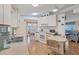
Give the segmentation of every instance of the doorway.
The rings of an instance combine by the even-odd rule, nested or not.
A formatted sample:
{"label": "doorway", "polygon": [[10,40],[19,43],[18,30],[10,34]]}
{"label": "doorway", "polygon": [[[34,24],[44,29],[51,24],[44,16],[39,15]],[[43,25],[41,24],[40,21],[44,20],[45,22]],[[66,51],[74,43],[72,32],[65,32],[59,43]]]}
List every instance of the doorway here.
{"label": "doorway", "polygon": [[36,20],[26,20],[26,33],[28,41],[28,45],[29,44],[35,40],[35,36],[38,29],[38,21]]}

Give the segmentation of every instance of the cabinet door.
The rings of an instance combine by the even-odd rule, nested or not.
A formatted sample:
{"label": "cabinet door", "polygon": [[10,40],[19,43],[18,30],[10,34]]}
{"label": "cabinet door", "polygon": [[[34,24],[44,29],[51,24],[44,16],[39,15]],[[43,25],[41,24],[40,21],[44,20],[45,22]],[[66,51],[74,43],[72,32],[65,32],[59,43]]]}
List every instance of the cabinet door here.
{"label": "cabinet door", "polygon": [[56,26],[56,15],[52,15],[48,16],[42,17],[37,20],[39,20],[38,25],[43,26]]}
{"label": "cabinet door", "polygon": [[4,23],[7,24],[11,25],[11,19],[12,21],[11,16],[11,5],[7,4],[9,5],[5,4],[4,7]]}
{"label": "cabinet door", "polygon": [[3,49],[3,40],[0,36],[0,49]]}
{"label": "cabinet door", "polygon": [[48,16],[48,26],[56,26],[56,15],[50,15],[52,16]]}
{"label": "cabinet door", "polygon": [[0,5],[0,24],[4,23],[3,22],[3,8],[1,3]]}
{"label": "cabinet door", "polygon": [[41,26],[45,26],[48,25],[48,17],[47,16],[45,17],[41,17],[39,20],[39,22]]}

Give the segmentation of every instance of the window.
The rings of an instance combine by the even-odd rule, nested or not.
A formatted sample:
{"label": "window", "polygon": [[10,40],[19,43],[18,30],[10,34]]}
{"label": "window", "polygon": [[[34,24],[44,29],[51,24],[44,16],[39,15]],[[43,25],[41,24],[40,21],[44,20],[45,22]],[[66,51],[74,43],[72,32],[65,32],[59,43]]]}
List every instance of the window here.
{"label": "window", "polygon": [[75,22],[69,22],[71,23],[66,23],[65,28],[66,31],[75,31],[76,27]]}

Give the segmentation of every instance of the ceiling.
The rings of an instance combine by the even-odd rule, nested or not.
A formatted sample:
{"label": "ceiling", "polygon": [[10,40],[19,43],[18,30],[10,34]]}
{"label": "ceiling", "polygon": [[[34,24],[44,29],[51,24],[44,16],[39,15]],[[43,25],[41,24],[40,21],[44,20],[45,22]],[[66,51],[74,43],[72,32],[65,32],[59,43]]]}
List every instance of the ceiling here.
{"label": "ceiling", "polygon": [[[60,9],[59,10],[58,12],[68,7],[71,7],[73,5],[69,4],[40,4],[36,7],[33,7],[32,4],[16,4],[12,5],[13,7],[18,9],[18,13],[19,12],[21,16],[30,17],[36,17],[45,16],[49,14],[54,14],[54,12],[52,10],[56,8]],[[32,13],[38,13],[38,15],[36,16],[32,15]]]}

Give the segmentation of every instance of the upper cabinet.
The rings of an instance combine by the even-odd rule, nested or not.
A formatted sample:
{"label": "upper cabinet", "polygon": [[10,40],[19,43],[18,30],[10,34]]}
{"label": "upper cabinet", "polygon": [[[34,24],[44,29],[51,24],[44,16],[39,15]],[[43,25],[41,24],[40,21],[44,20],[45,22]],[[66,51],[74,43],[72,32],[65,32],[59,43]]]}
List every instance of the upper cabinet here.
{"label": "upper cabinet", "polygon": [[52,15],[47,17],[48,21],[48,26],[56,26],[57,22],[56,17],[56,15]]}
{"label": "upper cabinet", "polygon": [[2,4],[0,4],[0,24],[4,23],[3,22],[3,11]]}
{"label": "upper cabinet", "polygon": [[12,25],[11,24],[11,5],[9,3],[8,5],[4,4],[4,24]]}
{"label": "upper cabinet", "polygon": [[57,24],[56,19],[56,15],[49,15],[51,16],[42,17],[38,19],[38,25],[41,26],[56,26],[56,22]]}
{"label": "upper cabinet", "polygon": [[11,5],[7,4],[0,4],[0,24],[6,24],[10,25],[11,21],[10,23],[11,17],[10,19],[11,15]]}

